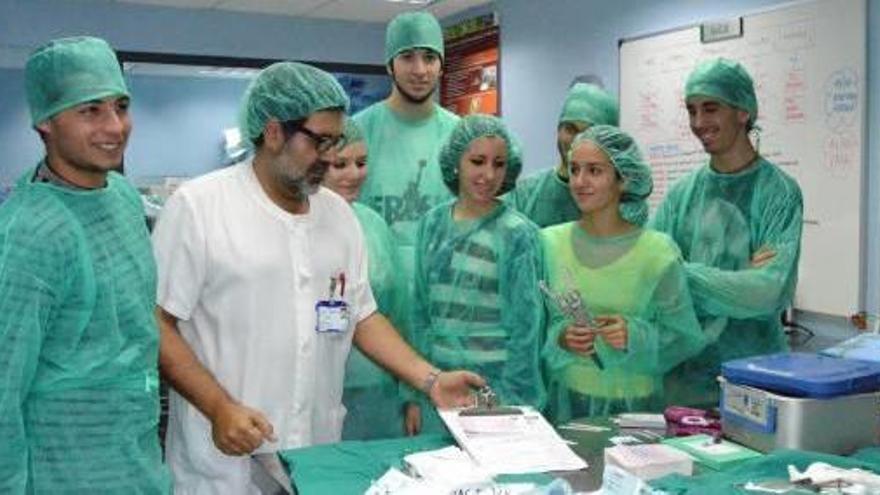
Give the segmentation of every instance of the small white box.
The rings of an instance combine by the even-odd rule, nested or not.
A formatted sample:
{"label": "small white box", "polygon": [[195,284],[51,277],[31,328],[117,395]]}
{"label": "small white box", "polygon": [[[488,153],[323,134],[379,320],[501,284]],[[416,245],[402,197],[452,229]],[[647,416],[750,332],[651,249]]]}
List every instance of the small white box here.
{"label": "small white box", "polygon": [[645,444],[643,445],[623,445],[606,448],[604,452],[605,463],[617,466],[646,481],[674,473],[690,476],[693,471],[693,459],[679,450],[663,444]]}

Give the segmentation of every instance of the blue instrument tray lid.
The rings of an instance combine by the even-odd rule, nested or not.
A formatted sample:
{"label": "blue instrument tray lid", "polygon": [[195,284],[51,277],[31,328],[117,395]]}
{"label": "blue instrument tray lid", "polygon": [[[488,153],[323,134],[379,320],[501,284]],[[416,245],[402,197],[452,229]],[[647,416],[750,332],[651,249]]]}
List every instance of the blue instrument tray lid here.
{"label": "blue instrument tray lid", "polygon": [[805,353],[781,353],[734,360],[722,363],[722,375],[731,383],[755,387],[791,397],[826,398],[872,392],[880,390],[880,364]]}

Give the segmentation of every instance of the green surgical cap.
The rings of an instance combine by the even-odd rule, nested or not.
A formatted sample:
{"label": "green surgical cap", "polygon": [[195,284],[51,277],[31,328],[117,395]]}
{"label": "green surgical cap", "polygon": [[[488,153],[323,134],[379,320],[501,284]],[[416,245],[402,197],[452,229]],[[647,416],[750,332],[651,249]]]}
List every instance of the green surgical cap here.
{"label": "green surgical cap", "polygon": [[722,58],[717,58],[700,63],[688,77],[685,87],[685,101],[695,96],[701,96],[716,99],[728,105],[749,112],[749,126],[753,126],[758,116],[758,105],[753,80],[743,66],[737,62]]}
{"label": "green surgical cap", "polygon": [[340,149],[359,142],[365,142],[365,137],[363,129],[359,123],[350,117],[346,117],[344,124],[343,135],[343,139],[340,145]]}
{"label": "green surgical cap", "polygon": [[501,195],[513,189],[522,168],[521,152],[517,142],[509,132],[501,119],[492,115],[478,114],[472,114],[461,119],[452,132],[440,152],[439,161],[444,182],[455,196],[459,193],[458,175],[461,159],[472,142],[479,138],[488,137],[498,137],[504,140],[507,148],[507,168],[505,177],[500,190],[497,195]]}
{"label": "green surgical cap", "polygon": [[389,65],[395,56],[406,50],[418,48],[430,49],[438,54],[442,59],[444,55],[444,43],[442,30],[440,24],[432,14],[425,12],[408,12],[396,16],[388,25],[386,31],[385,54],[385,62]]}
{"label": "green surgical cap", "polygon": [[621,217],[628,222],[639,226],[644,225],[648,217],[648,208],[647,199],[653,190],[653,182],[650,167],[645,161],[634,139],[628,134],[616,127],[607,125],[596,125],[579,134],[573,141],[569,153],[569,164],[573,153],[580,143],[591,142],[597,146],[606,154],[616,170],[624,180],[624,188],[619,207]]}
{"label": "green surgical cap", "polygon": [[120,65],[112,48],[102,39],[91,37],[72,37],[53,40],[35,50],[28,58],[25,69],[25,84],[32,125],[36,126],[57,114],[81,103],[117,96],[129,96],[129,92],[124,81]]}
{"label": "green surgical cap", "polygon": [[241,130],[248,143],[253,143],[262,133],[267,122],[273,119],[283,122],[304,119],[313,113],[321,110],[336,109],[347,111],[349,104],[349,99],[342,87],[332,75],[320,69],[304,64],[292,62],[280,62],[271,65],[261,71],[248,87],[243,98],[239,117]]}
{"label": "green surgical cap", "polygon": [[576,83],[569,90],[566,96],[559,119],[559,123],[578,121],[586,122],[590,125],[618,125],[619,117],[618,103],[614,97],[601,88],[593,84],[585,83]]}

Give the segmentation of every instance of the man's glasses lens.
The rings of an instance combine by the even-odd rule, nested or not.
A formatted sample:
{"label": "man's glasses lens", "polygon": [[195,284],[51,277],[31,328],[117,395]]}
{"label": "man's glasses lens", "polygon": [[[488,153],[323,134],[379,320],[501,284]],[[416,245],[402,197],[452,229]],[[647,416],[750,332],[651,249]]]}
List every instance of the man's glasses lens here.
{"label": "man's glasses lens", "polygon": [[333,136],[321,135],[314,132],[303,126],[299,126],[296,130],[308,136],[313,142],[318,153],[324,153],[338,146],[342,140],[342,136]]}

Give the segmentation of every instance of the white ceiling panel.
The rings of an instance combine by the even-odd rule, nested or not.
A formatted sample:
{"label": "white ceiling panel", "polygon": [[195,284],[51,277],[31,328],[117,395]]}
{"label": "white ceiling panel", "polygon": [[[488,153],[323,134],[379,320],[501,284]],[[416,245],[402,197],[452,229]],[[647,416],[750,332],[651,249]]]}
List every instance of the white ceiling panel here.
{"label": "white ceiling panel", "polygon": [[392,2],[385,0],[333,0],[306,14],[308,17],[377,23],[386,22],[398,14],[410,10],[417,10],[422,7],[402,2]]}
{"label": "white ceiling panel", "polygon": [[385,23],[400,12],[427,9],[440,18],[455,14],[470,8],[491,3],[491,0],[434,0],[426,6],[419,0],[399,0],[395,1],[383,0],[114,0],[121,3],[129,3],[193,9],[211,9],[266,14],[363,22]]}
{"label": "white ceiling panel", "polygon": [[121,3],[129,3],[171,7],[186,8],[211,8],[218,4],[220,0],[115,0]]}
{"label": "white ceiling panel", "polygon": [[491,0],[444,0],[442,1],[435,2],[429,6],[428,10],[432,12],[435,16],[442,19],[442,18],[479,6],[489,4]]}
{"label": "white ceiling panel", "polygon": [[222,0],[217,2],[216,9],[253,13],[295,16],[305,16],[309,12],[319,7],[324,4],[335,0]]}

